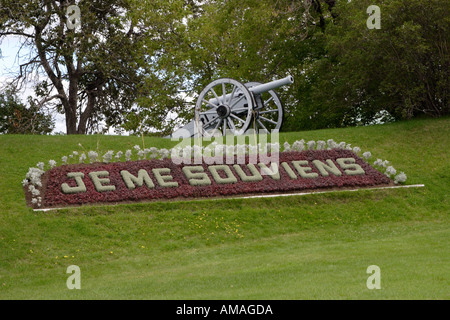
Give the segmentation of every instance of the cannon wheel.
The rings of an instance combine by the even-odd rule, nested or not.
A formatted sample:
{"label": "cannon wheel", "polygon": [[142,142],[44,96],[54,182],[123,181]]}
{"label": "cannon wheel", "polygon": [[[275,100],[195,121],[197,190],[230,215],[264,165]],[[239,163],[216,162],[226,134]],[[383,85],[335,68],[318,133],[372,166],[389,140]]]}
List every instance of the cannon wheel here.
{"label": "cannon wheel", "polygon": [[[257,133],[262,129],[269,133],[273,130],[281,131],[282,126],[284,119],[284,108],[281,100],[278,95],[273,89],[269,91],[259,95],[255,95],[255,106],[253,112],[252,122],[250,128],[253,128]],[[258,82],[251,82],[244,85],[248,88],[255,86],[262,84]]]}
{"label": "cannon wheel", "polygon": [[227,132],[237,135],[242,135],[250,127],[255,104],[252,93],[248,90],[246,86],[238,81],[228,78],[223,78],[214,81],[207,85],[200,94],[196,103],[194,120],[198,136],[212,137],[218,134],[226,135]]}

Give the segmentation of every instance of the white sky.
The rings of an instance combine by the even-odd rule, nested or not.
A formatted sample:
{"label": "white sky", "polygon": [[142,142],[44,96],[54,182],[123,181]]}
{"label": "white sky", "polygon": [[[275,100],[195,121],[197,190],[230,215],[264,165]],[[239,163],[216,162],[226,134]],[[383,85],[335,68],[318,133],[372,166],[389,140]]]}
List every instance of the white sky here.
{"label": "white sky", "polygon": [[[19,37],[15,36],[8,36],[1,41],[0,48],[1,52],[0,65],[0,87],[6,84],[7,81],[13,78],[14,74],[18,71],[20,63],[25,61],[18,61],[17,54],[20,47],[20,42]],[[55,121],[55,128],[53,132],[66,132],[64,117],[63,115],[54,113],[53,117]],[[32,85],[29,86],[20,92],[20,97],[24,103],[29,95],[34,96]],[[22,48],[21,55],[25,55],[27,48]]]}

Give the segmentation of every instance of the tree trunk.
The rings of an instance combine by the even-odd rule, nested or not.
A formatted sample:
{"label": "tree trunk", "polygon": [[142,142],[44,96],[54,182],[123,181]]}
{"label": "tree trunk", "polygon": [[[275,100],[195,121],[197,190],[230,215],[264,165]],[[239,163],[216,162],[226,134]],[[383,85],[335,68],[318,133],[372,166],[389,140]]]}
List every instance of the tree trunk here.
{"label": "tree trunk", "polygon": [[76,134],[78,133],[76,129],[77,121],[76,113],[74,112],[69,111],[68,113],[66,110],[65,114],[66,126],[66,134],[68,135],[72,134]]}
{"label": "tree trunk", "polygon": [[94,106],[96,101],[96,97],[94,93],[90,92],[88,94],[88,98],[87,105],[84,111],[81,113],[77,132],[79,134],[86,134],[87,126],[87,122],[88,120],[91,116],[94,109]]}

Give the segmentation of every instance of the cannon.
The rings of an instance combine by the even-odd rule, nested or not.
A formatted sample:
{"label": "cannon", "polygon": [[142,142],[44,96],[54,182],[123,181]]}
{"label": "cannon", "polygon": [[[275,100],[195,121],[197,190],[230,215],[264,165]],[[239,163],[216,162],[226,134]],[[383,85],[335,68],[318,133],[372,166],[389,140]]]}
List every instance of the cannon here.
{"label": "cannon", "polygon": [[198,97],[194,111],[194,120],[172,134],[172,137],[196,137],[200,136],[211,137],[218,135],[225,135],[229,133],[236,135],[243,135],[248,129],[253,129],[257,132],[262,129],[269,133],[273,130],[280,130],[283,123],[284,112],[283,105],[278,95],[274,90],[280,87],[291,84],[295,81],[291,75],[284,78],[266,83],[252,82],[244,84],[236,80],[229,78],[223,78],[213,81],[204,88]]}

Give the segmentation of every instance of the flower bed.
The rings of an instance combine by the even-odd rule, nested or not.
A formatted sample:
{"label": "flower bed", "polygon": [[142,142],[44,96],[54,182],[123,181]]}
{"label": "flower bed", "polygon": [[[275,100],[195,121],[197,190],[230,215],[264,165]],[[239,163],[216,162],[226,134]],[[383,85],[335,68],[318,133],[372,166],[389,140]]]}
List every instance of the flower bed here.
{"label": "flower bed", "polygon": [[[339,188],[358,188],[374,186],[392,185],[394,181],[370,165],[351,150],[343,148],[334,148],[314,150],[311,143],[311,149],[299,151],[295,145],[278,154],[279,163],[260,162],[251,164],[247,153],[244,164],[237,164],[236,155],[232,164],[214,164],[204,160],[201,164],[177,164],[170,158],[117,162],[96,162],[89,164],[67,164],[52,168],[45,173],[40,169],[34,173],[42,176],[36,188],[34,184],[24,183],[28,204],[35,208],[48,208],[103,203],[138,202],[142,201],[222,197],[255,194],[268,194]],[[223,163],[226,163],[227,158],[222,157]],[[39,199],[33,202],[37,195]],[[110,152],[108,159],[113,156]]]}

